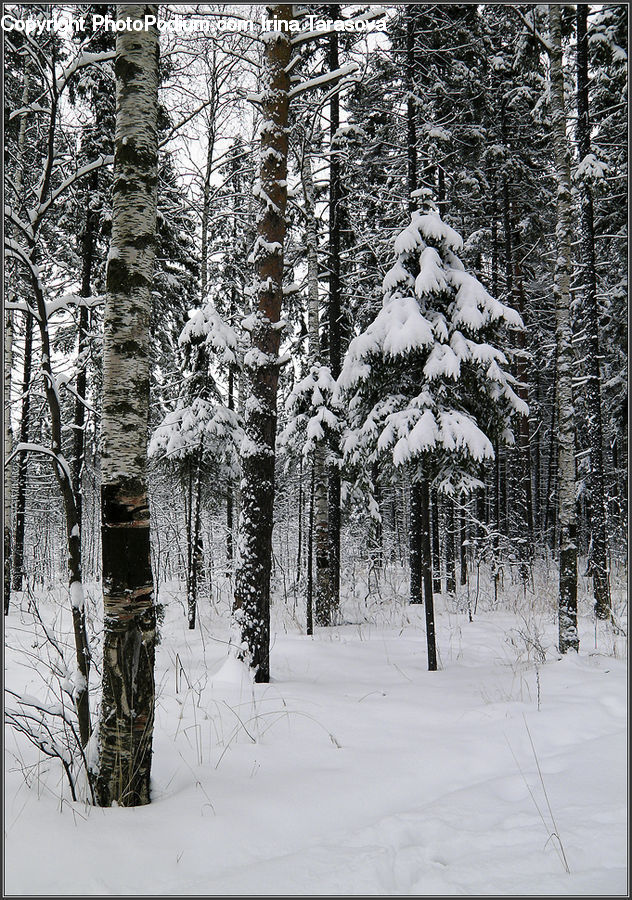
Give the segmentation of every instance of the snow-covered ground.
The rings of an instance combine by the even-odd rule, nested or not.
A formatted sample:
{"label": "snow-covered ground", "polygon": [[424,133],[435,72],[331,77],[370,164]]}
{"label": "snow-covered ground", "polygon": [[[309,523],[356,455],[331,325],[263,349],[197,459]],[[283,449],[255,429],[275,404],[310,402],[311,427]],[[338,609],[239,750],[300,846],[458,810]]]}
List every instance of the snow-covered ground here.
{"label": "snow-covered ground", "polygon": [[[68,800],[60,769],[37,763],[37,752],[8,729],[5,780],[5,890],[7,894],[127,894],[131,895],[300,894],[626,895],[627,887],[627,664],[625,639],[583,616],[580,653],[560,659],[555,651],[555,621],[550,602],[506,590],[501,609],[478,608],[473,622],[451,602],[438,597],[437,632],[441,671],[427,672],[422,609],[388,597],[367,603],[349,600],[343,608],[346,624],[303,636],[285,604],[275,615],[271,684],[252,686],[239,664],[226,656],[227,620],[224,602],[203,603],[196,632],[188,631],[181,602],[163,591],[167,607],[157,659],[158,696],[153,769],[153,803],[145,808],[104,810]],[[7,650],[7,685],[36,693],[36,678],[16,649]],[[6,620],[9,649],[33,644],[24,613],[14,609]]]}

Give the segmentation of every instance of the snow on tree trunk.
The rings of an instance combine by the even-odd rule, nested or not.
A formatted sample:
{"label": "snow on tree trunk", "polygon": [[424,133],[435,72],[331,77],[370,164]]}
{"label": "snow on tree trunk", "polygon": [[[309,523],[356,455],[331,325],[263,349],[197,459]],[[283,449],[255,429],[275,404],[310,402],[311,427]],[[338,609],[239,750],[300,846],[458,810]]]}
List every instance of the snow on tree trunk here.
{"label": "snow on tree trunk", "polygon": [[[4,319],[4,416],[4,447],[5,457],[9,457],[12,451],[11,402],[11,376],[13,357],[13,332],[12,311],[6,311]],[[12,543],[11,520],[11,467],[7,466],[4,477],[4,614],[8,615],[10,604],[11,574],[11,553]]]}
{"label": "snow on tree trunk", "polygon": [[[587,376],[584,390],[589,450],[589,481],[591,540],[590,571],[592,575],[596,618],[607,619],[611,615],[608,564],[606,505],[603,459],[603,441],[599,325],[597,302],[594,221],[592,188],[587,178],[581,180],[581,250],[583,293],[583,310],[585,318],[586,338],[584,345]],[[591,151],[589,106],[587,5],[577,4],[577,135],[580,165],[585,165]]]}
{"label": "snow on tree trunk", "polygon": [[445,546],[446,578],[446,592],[450,594],[456,594],[456,567],[455,544],[455,528],[454,505],[452,498],[446,498],[445,505],[445,532],[444,536]]}
{"label": "snow on tree trunk", "polygon": [[442,589],[441,576],[440,553],[439,503],[438,494],[436,489],[431,490],[431,501],[432,523],[431,531],[432,539],[431,543],[432,549],[433,577],[433,589],[434,593],[440,594]]}
{"label": "snow on tree trunk", "polygon": [[[339,92],[333,92],[330,101],[329,244],[329,358],[331,374],[335,380],[339,377],[341,365],[341,260],[340,252],[341,230],[341,207],[342,187],[339,155],[335,142],[340,123],[340,107]],[[333,624],[337,617],[340,601],[341,529],[341,479],[339,467],[334,464],[329,467],[329,600],[326,624]],[[329,50],[328,55],[329,71],[334,72],[339,68],[338,33],[334,31],[329,36]],[[335,20],[339,18],[340,8],[336,3],[327,8],[329,18]]]}
{"label": "snow on tree trunk", "polygon": [[570,158],[566,124],[560,7],[549,4],[551,105],[551,119],[555,170],[557,185],[557,220],[556,231],[557,251],[554,281],[554,293],[556,317],[556,401],[558,416],[557,430],[559,554],[559,648],[562,653],[570,649],[578,650],[579,642],[577,627],[577,560],[575,494],[575,439],[572,382],[574,363],[570,316],[570,293],[572,221]]}
{"label": "snow on tree trunk", "polygon": [[410,487],[410,499],[409,503],[410,515],[409,550],[410,584],[410,603],[417,604],[422,603],[422,543],[421,520],[422,516],[421,503],[421,487],[419,481],[414,481]]}
{"label": "snow on tree trunk", "polygon": [[[330,580],[329,561],[329,515],[326,470],[326,449],[322,441],[318,441],[314,449],[313,458],[313,520],[316,563],[315,618],[318,625],[329,625]],[[310,154],[305,146],[301,168],[301,175],[304,197],[305,221],[305,240],[307,257],[309,359],[312,366],[319,366],[321,362],[320,341],[320,306],[318,276],[318,235],[315,211],[315,197]]]}
{"label": "snow on tree trunk", "polygon": [[433,587],[432,580],[431,551],[430,497],[429,480],[425,475],[421,480],[420,489],[421,536],[421,546],[422,564],[421,569],[424,597],[428,671],[437,671],[437,659],[434,614]]}
{"label": "snow on tree trunk", "polygon": [[[263,32],[264,52],[260,92],[262,111],[259,182],[255,187],[261,204],[253,256],[258,286],[256,310],[250,318],[251,347],[244,360],[249,376],[249,395],[246,401],[244,429],[245,435],[241,448],[242,486],[236,582],[234,602],[235,617],[241,631],[241,652],[253,670],[256,682],[269,682],[270,580],[271,574],[278,380],[280,332],[279,325],[283,291],[284,242],[286,227],[289,76],[287,72],[291,50],[288,32],[279,31]],[[292,19],[292,4],[281,4],[267,8],[269,19]]]}
{"label": "snow on tree trunk", "polygon": [[[13,313],[9,308],[5,311],[4,352],[4,448],[5,458],[9,457],[12,451],[13,437],[11,422],[11,395],[13,356]],[[11,580],[11,560],[13,549],[13,537],[11,528],[12,512],[12,480],[11,465],[5,468],[4,494],[4,613],[8,614],[10,602]],[[26,113],[21,113],[15,164],[16,165],[14,181],[15,195],[19,203],[22,198],[23,173],[27,118]],[[30,78],[30,67],[28,58],[25,58],[24,81],[20,107],[25,108],[29,100]],[[15,302],[14,292],[9,290],[9,285],[7,284],[9,302]],[[27,314],[28,327],[32,329],[31,317]],[[24,506],[21,517],[24,518]],[[24,536],[22,532],[22,549]]]}
{"label": "snow on tree trunk", "polygon": [[[154,663],[156,622],[150,554],[149,511],[147,496],[147,438],[149,399],[149,330],[156,235],[157,160],[157,103],[159,43],[155,26],[141,30],[118,32],[116,48],[116,116],[112,232],[106,279],[107,296],[104,325],[102,448],[102,531],[104,626],[103,691],[99,739],[98,803],[104,805],[137,806],[150,802],[150,773],[155,700]],[[125,4],[117,6],[119,19],[144,20],[144,15],[157,15],[157,7],[141,4]]]}

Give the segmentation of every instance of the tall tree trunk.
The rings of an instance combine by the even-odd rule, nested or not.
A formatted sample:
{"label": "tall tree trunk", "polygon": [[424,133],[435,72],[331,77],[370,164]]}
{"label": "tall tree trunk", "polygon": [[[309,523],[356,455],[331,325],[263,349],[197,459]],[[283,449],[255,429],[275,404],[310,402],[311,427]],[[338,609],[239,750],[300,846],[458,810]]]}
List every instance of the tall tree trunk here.
{"label": "tall tree trunk", "polygon": [[[606,499],[604,479],[599,324],[597,299],[593,202],[592,188],[585,178],[581,183],[581,253],[583,280],[583,309],[585,317],[586,339],[584,344],[587,375],[585,390],[589,452],[589,479],[591,542],[590,571],[592,576],[595,612],[598,619],[606,619],[611,615],[608,564]],[[591,152],[590,132],[587,23],[589,5],[577,4],[577,136],[580,162]]]}
{"label": "tall tree trunk", "polygon": [[440,594],[442,589],[441,578],[440,549],[439,507],[438,492],[435,488],[431,490],[431,506],[432,512],[431,533],[433,572],[433,587],[434,593]]}
{"label": "tall tree trunk", "polygon": [[435,631],[431,557],[430,508],[430,502],[429,479],[425,474],[420,483],[421,521],[421,527],[422,537],[421,542],[422,560],[422,577],[424,594],[427,646],[428,670],[434,672],[437,668],[437,660]]}
{"label": "tall tree trunk", "polygon": [[[6,310],[4,318],[4,383],[3,387],[4,415],[4,448],[5,458],[9,458],[12,452],[13,438],[11,419],[11,382],[13,358],[13,326],[12,311]],[[9,464],[4,471],[4,580],[3,584],[4,598],[4,614],[8,616],[10,605],[11,573],[12,534],[11,523],[12,513],[11,468]]]}
{"label": "tall tree trunk", "polygon": [[[342,191],[340,162],[336,142],[340,121],[339,94],[335,91],[330,98],[330,145],[329,238],[329,357],[331,374],[334,380],[339,377],[341,369],[341,204]],[[339,468],[334,464],[329,469],[329,595],[328,624],[332,624],[337,617],[340,601],[341,529],[341,481]],[[333,32],[329,37],[328,63],[330,72],[339,68],[338,32]],[[334,20],[339,19],[340,5],[334,4],[328,7],[328,16]]]}
{"label": "tall tree trunk", "polygon": [[[73,432],[74,438],[74,447],[72,475],[80,542],[82,546],[83,522],[83,489],[82,480],[85,452],[85,428],[86,424],[85,405],[87,386],[87,361],[86,357],[89,320],[88,308],[83,304],[79,310],[78,347],[78,364]],[[81,237],[82,271],[80,297],[89,298],[92,292],[92,275],[94,263],[96,222],[95,224],[95,211],[91,208],[91,198],[96,193],[98,186],[98,177],[96,173],[90,180],[86,198],[86,217],[83,233]]]}
{"label": "tall tree trunk", "polygon": [[[521,539],[521,555],[523,563],[527,564],[533,559],[534,526],[531,451],[530,421],[528,416],[519,416],[518,453],[519,480],[518,489],[518,522]],[[527,353],[525,331],[519,330],[516,334],[516,361],[517,394],[527,404],[529,396],[528,380],[529,376],[528,360],[531,356]],[[516,259],[514,266],[514,272],[516,288],[517,308],[524,320],[526,316],[523,279],[519,264]]]}
{"label": "tall tree trunk", "polygon": [[[245,414],[245,438],[242,448],[242,505],[239,530],[240,559],[237,571],[234,604],[235,616],[240,628],[245,655],[257,682],[269,682],[270,592],[275,465],[276,411],[280,338],[279,323],[283,292],[284,243],[286,230],[289,76],[286,70],[290,60],[291,50],[288,32],[279,31],[264,43],[261,102],[263,119],[258,192],[261,202],[254,256],[258,286],[257,308],[251,319],[251,350],[246,354],[245,362],[250,378],[250,395]],[[268,18],[289,19],[293,17],[291,3],[268,7]]]}
{"label": "tall tree trunk", "polygon": [[[9,309],[5,313],[4,352],[4,444],[5,459],[12,453],[13,435],[11,420],[11,395],[13,356],[13,312]],[[9,610],[12,573],[12,558],[14,543],[11,527],[12,511],[12,472],[10,464],[4,471],[4,610],[6,615]],[[14,184],[15,199],[19,203],[23,202],[24,156],[28,115],[21,113],[16,152]],[[24,531],[26,472],[26,456],[22,453],[19,464],[24,469],[18,477],[18,485],[22,484],[21,510],[21,525],[22,529],[19,558],[20,570],[17,590],[21,590],[24,552]],[[26,108],[29,101],[30,81],[30,59],[28,55],[24,57],[24,78],[21,102],[21,108]],[[32,317],[29,312],[26,317],[26,326],[31,344],[31,348],[27,355],[25,347],[24,373],[26,381],[27,358],[29,371],[28,379],[30,383],[30,375],[32,348]],[[7,284],[7,291],[9,302],[15,302],[15,291]],[[28,420],[29,401],[27,401],[26,415]],[[23,407],[26,396],[23,392]],[[26,432],[28,440],[28,421]]]}
{"label": "tall tree trunk", "polygon": [[461,499],[462,504],[460,509],[459,520],[460,546],[460,585],[463,586],[467,584],[467,551],[468,541],[466,519],[466,511],[465,507],[466,499],[463,495]]}
{"label": "tall tree trunk", "polygon": [[[24,568],[24,553],[26,506],[26,494],[28,459],[28,453],[21,452],[18,459],[16,507],[12,573],[13,590],[18,591],[22,590],[25,573]],[[33,316],[29,310],[25,318],[25,329],[21,408],[20,415],[19,444],[26,443],[29,439],[30,409],[30,390],[32,367],[33,343],[33,329],[34,321]]]}
{"label": "tall tree trunk", "polygon": [[408,196],[408,208],[411,214],[415,208],[415,199],[411,196],[417,188],[417,160],[416,111],[414,95],[416,63],[415,50],[415,6],[411,5],[406,8],[406,62],[405,73],[407,96],[407,174]]}
{"label": "tall tree trunk", "polygon": [[446,571],[446,593],[456,594],[456,567],[455,544],[455,528],[454,503],[452,499],[448,497],[445,502],[445,549]]}
{"label": "tall tree trunk", "polygon": [[577,627],[577,560],[575,494],[575,438],[572,390],[572,377],[574,361],[571,339],[570,308],[570,292],[572,221],[570,158],[566,127],[560,6],[549,5],[551,104],[551,120],[557,192],[557,219],[556,232],[557,248],[554,285],[556,317],[556,351],[557,367],[556,390],[558,421],[557,427],[559,554],[559,648],[562,653],[570,649],[578,650],[579,642]]}
{"label": "tall tree trunk", "polygon": [[102,449],[102,539],[104,624],[103,690],[99,739],[99,769],[96,790],[99,805],[138,806],[150,802],[150,775],[155,703],[154,663],[156,619],[150,551],[150,519],[147,492],[147,441],[149,406],[149,332],[156,237],[156,205],[158,162],[157,115],[159,42],[156,26],[144,27],[145,15],[157,16],[157,6],[141,4],[122,4],[117,7],[118,19],[144,22],[141,31],[118,31],[116,43],[116,119],[111,242],[106,275],[107,296],[104,323]]}
{"label": "tall tree trunk", "polygon": [[[321,441],[315,446],[312,472],[314,499],[313,523],[316,552],[315,620],[317,625],[328,625],[331,621],[330,611],[331,605],[329,542],[329,515],[327,486],[326,448]],[[304,198],[305,220],[305,241],[307,253],[308,315],[309,358],[311,366],[318,367],[321,362],[320,333],[320,308],[318,274],[318,235],[315,211],[315,195],[309,150],[306,144],[304,149],[301,167],[301,176]]]}
{"label": "tall tree trunk", "polygon": [[[212,117],[207,136],[207,151],[205,172],[203,188],[201,234],[201,249],[200,264],[201,278],[200,283],[202,304],[206,301],[208,289],[208,237],[211,203],[211,179],[215,138],[214,118]],[[211,115],[214,116],[214,104],[212,104]]]}
{"label": "tall tree trunk", "polygon": [[[227,482],[226,509],[226,548],[227,570],[232,571],[233,554],[234,504],[234,493],[232,477],[229,476]],[[234,411],[234,374],[233,367],[230,365],[228,373],[228,409]]]}
{"label": "tall tree trunk", "polygon": [[422,495],[421,486],[418,481],[413,481],[410,487],[410,528],[409,532],[410,548],[409,556],[410,574],[410,603],[422,603],[422,514]]}
{"label": "tall tree trunk", "polygon": [[188,604],[188,625],[191,630],[195,629],[198,597],[203,565],[203,548],[201,530],[201,503],[202,481],[201,473],[202,467],[202,445],[200,445],[195,458],[195,475],[191,498],[192,510],[191,559]]}
{"label": "tall tree trunk", "polygon": [[306,577],[307,581],[306,590],[306,635],[312,635],[314,622],[313,611],[313,545],[314,523],[314,504],[315,482],[314,469],[313,466],[310,480],[309,501],[308,531],[307,546],[307,568]]}

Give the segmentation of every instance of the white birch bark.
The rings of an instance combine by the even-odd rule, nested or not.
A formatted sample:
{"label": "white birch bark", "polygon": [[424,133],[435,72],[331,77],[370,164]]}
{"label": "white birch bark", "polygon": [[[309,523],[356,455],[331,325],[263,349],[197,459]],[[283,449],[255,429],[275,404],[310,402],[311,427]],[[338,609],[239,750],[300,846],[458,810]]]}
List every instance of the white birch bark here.
{"label": "white birch bark", "polygon": [[[107,295],[104,325],[102,448],[102,528],[104,627],[103,692],[99,740],[99,770],[97,780],[97,799],[100,805],[136,806],[148,803],[154,714],[155,613],[149,539],[149,510],[147,498],[147,451],[149,392],[149,331],[156,230],[158,140],[157,136],[158,36],[155,25],[118,33],[116,47],[116,115],[112,231],[106,278]],[[145,21],[145,16],[157,16],[157,6],[141,4],[122,4],[117,7],[119,20]]]}

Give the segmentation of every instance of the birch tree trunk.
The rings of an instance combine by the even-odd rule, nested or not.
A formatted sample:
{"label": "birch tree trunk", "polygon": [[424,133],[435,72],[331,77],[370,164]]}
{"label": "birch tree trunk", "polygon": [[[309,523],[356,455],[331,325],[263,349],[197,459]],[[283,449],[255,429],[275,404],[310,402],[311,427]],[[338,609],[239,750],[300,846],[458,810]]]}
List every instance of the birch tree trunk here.
{"label": "birch tree trunk", "polygon": [[[234,603],[235,619],[241,631],[243,657],[252,668],[256,682],[269,682],[270,602],[275,465],[275,451],[280,333],[279,324],[283,291],[284,244],[286,229],[289,75],[286,69],[290,60],[291,50],[288,31],[264,32],[264,54],[260,95],[262,111],[260,170],[257,188],[260,204],[257,237],[253,254],[258,285],[257,307],[250,319],[251,347],[243,360],[249,376],[249,395],[246,402],[244,425],[245,435],[241,450],[242,472],[242,499],[239,527],[238,558]],[[268,7],[268,17],[289,20],[293,17],[292,3]]]}
{"label": "birch tree trunk", "polygon": [[[597,298],[593,203],[592,189],[587,179],[581,181],[581,248],[583,295],[586,335],[585,346],[585,362],[587,369],[585,396],[589,450],[589,482],[591,539],[590,571],[592,575],[595,612],[598,619],[608,619],[611,613],[609,584],[606,509],[603,457],[603,426],[602,419],[599,324]],[[591,152],[589,104],[587,19],[589,7],[584,4],[577,4],[577,137],[580,162]]]}
{"label": "birch tree trunk", "polygon": [[[116,46],[116,120],[113,189],[112,235],[106,275],[107,296],[104,325],[102,448],[102,534],[104,623],[103,693],[99,737],[99,769],[97,779],[97,801],[102,806],[137,806],[150,802],[150,773],[154,716],[155,609],[150,554],[149,511],[147,495],[147,443],[149,396],[149,330],[153,271],[155,252],[158,143],[157,139],[158,37],[155,25],[142,30],[118,32]],[[157,16],[157,6],[141,4],[122,4],[117,7],[119,19],[142,20],[147,15]]]}
{"label": "birch tree trunk", "polygon": [[577,565],[575,487],[575,439],[572,388],[572,376],[574,361],[571,339],[570,306],[570,291],[572,224],[570,158],[566,129],[566,123],[560,6],[549,5],[551,105],[552,136],[557,187],[557,220],[556,231],[557,251],[554,282],[554,292],[556,316],[556,402],[558,417],[557,436],[559,551],[559,648],[562,653],[570,649],[578,650],[579,642],[577,627]]}

